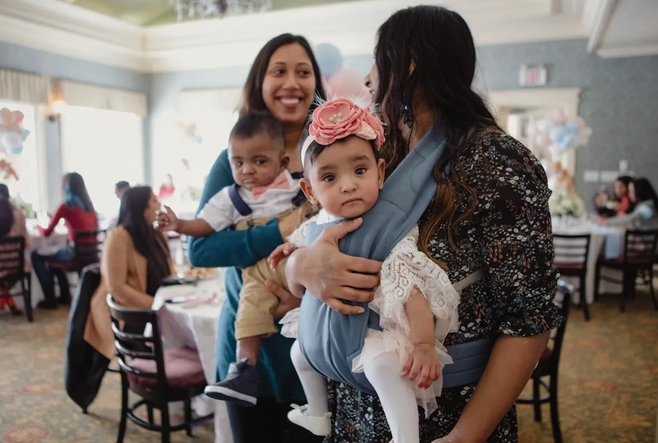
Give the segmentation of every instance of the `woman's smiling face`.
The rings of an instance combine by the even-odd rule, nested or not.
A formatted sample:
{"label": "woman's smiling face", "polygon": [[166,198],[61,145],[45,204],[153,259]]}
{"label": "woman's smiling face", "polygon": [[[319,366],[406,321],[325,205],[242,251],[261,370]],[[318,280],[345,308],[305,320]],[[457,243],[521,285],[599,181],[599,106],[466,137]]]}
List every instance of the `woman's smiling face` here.
{"label": "woman's smiling face", "polygon": [[316,81],[311,60],[305,49],[297,43],[282,46],[273,53],[269,61],[262,86],[263,99],[267,107],[274,117],[284,125],[291,124],[303,125],[308,117],[308,112],[314,97]]}

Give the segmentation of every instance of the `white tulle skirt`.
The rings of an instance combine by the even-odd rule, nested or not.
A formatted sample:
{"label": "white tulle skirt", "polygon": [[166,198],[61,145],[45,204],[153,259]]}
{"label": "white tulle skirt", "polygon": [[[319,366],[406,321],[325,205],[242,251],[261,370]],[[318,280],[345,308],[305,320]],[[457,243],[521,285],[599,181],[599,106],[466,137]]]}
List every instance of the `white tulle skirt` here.
{"label": "white tulle skirt", "polygon": [[[363,351],[353,360],[353,372],[364,372],[364,362],[372,359],[383,353],[394,353],[398,355],[399,367],[399,371],[401,371],[406,362],[413,347],[411,341],[403,334],[399,331],[393,330],[378,331],[369,329],[364,343]],[[415,383],[410,383],[414,390],[418,405],[424,409],[426,416],[431,415],[437,408],[436,397],[440,397],[443,382],[441,376],[439,379],[426,389],[419,389],[415,387]],[[446,365],[453,362],[443,345],[437,341],[436,348],[442,368]]]}

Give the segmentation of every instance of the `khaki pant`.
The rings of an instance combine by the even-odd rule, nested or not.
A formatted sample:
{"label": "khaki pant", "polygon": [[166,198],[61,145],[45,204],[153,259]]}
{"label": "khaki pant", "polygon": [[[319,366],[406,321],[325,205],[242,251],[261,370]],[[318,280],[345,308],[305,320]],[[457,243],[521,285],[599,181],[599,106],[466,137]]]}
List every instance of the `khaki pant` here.
{"label": "khaki pant", "polygon": [[[279,301],[277,297],[269,291],[265,285],[266,280],[270,279],[287,290],[288,286],[284,275],[285,261],[279,263],[277,270],[273,271],[266,259],[261,259],[255,264],[245,269],[242,274],[243,280],[243,286],[241,291],[235,325],[235,340],[256,336],[269,336],[279,331],[274,322],[273,313]],[[245,219],[236,225],[236,230],[245,230],[255,226],[264,225],[272,219]],[[294,211],[300,211],[300,222],[305,221],[305,213],[303,208],[294,208],[275,217],[280,220],[284,218]]]}
{"label": "khaki pant", "polygon": [[274,322],[273,314],[280,300],[266,288],[265,282],[269,279],[288,290],[284,272],[285,261],[280,262],[276,272],[272,270],[266,259],[262,259],[255,264],[245,269],[242,274],[243,280],[243,286],[241,291],[235,325],[235,337],[238,341],[243,338],[258,336],[269,336],[279,331]]}

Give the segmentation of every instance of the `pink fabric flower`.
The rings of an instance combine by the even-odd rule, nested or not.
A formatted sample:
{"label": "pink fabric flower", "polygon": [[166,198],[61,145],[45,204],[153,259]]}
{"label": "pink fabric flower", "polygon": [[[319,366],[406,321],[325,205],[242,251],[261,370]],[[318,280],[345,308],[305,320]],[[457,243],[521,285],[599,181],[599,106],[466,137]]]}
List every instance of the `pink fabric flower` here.
{"label": "pink fabric flower", "polygon": [[360,107],[347,99],[339,99],[326,102],[314,110],[309,132],[320,145],[330,145],[336,141],[352,135],[356,135],[366,140],[373,140],[378,151],[384,141],[384,133],[382,125],[378,118],[373,115],[367,110]]}

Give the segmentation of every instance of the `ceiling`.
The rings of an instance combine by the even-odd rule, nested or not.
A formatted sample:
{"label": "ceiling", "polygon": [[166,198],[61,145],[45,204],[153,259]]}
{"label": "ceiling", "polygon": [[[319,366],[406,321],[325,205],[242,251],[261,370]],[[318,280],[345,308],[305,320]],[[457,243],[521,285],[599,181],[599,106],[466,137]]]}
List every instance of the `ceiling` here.
{"label": "ceiling", "polygon": [[588,39],[588,52],[604,57],[623,57],[658,54],[658,0],[328,0],[272,0],[276,9],[269,12],[176,23],[169,0],[0,0],[0,40],[53,53],[144,72],[166,72],[248,66],[266,41],[279,34],[287,32],[306,36],[312,45],[323,43],[333,44],[346,56],[372,54],[378,27],[395,11],[413,4],[439,4],[458,11],[468,23],[478,46],[571,39]]}
{"label": "ceiling", "polygon": [[[119,19],[138,26],[149,26],[173,23],[177,22],[176,14],[173,6],[170,0],[59,0],[61,1]],[[272,0],[272,10],[282,10],[313,6],[324,4],[347,2],[356,0]]]}

